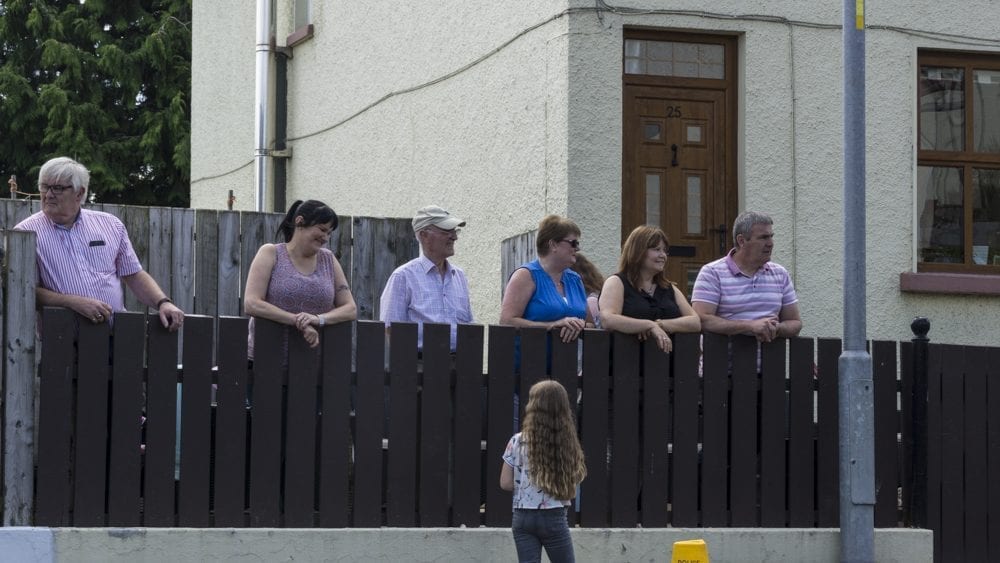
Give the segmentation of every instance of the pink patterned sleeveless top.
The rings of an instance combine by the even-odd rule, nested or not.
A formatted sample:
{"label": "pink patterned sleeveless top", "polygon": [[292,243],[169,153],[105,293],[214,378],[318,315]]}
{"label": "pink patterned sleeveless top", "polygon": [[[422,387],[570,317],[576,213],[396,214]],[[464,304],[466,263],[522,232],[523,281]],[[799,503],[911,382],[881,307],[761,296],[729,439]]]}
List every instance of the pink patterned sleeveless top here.
{"label": "pink patterned sleeveless top", "polygon": [[[310,274],[306,276],[297,270],[288,255],[286,243],[275,244],[276,254],[276,261],[272,270],[265,298],[268,302],[286,311],[293,313],[304,312],[314,314],[325,313],[333,308],[335,299],[333,260],[337,260],[331,250],[324,248],[317,255],[316,269]],[[248,344],[249,359],[254,357],[254,319],[250,318]]]}

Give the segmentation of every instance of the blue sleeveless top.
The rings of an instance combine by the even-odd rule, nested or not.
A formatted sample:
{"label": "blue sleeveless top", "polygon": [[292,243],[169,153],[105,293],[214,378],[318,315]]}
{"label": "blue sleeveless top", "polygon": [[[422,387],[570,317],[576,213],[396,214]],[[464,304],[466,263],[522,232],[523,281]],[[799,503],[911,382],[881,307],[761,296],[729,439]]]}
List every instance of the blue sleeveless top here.
{"label": "blue sleeveless top", "polygon": [[530,271],[535,285],[535,290],[523,313],[523,319],[539,322],[549,322],[568,317],[586,318],[587,302],[585,290],[580,275],[568,268],[563,271],[561,279],[565,294],[565,298],[559,294],[553,281],[543,269],[538,259],[521,266]]}

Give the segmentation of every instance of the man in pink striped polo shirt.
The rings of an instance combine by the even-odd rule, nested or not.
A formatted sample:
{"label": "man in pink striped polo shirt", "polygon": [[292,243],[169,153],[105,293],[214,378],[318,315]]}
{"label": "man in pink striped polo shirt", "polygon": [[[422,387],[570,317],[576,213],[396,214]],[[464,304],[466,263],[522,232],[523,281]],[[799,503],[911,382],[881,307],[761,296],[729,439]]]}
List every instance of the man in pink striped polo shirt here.
{"label": "man in pink striped polo shirt", "polygon": [[142,267],[134,251],[123,223],[118,218],[106,213],[81,208],[89,186],[90,173],[83,165],[65,156],[48,160],[40,169],[38,183],[43,209],[17,224],[15,230],[35,231],[38,280],[36,299],[39,306],[67,307],[94,324],[108,322],[115,311],[124,311],[123,281],[141,302],[157,310],[163,326],[175,331],[183,325],[184,313],[172,303],[156,282]]}
{"label": "man in pink striped polo shirt", "polygon": [[773,220],[766,214],[749,211],[738,216],[734,223],[733,232],[735,247],[726,256],[703,266],[696,280],[692,295],[692,307],[700,315],[703,331],[729,335],[740,334],[754,335],[759,342],[769,342],[780,337],[795,337],[802,328],[795,290],[787,270],[778,264],[770,261],[773,245]]}

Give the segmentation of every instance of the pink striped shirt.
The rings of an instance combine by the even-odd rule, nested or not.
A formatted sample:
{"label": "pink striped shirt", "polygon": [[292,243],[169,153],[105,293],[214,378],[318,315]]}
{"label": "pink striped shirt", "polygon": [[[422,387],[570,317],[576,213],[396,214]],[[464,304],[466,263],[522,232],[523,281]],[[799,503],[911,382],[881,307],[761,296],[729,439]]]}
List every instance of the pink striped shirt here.
{"label": "pink striped shirt", "polygon": [[721,318],[732,320],[753,320],[769,316],[779,316],[782,308],[797,302],[797,298],[790,276],[785,268],[773,262],[766,262],[751,278],[744,275],[733,260],[733,250],[728,255],[705,265],[701,269],[694,285],[691,301],[711,303],[717,306],[716,315]]}
{"label": "pink striped shirt", "polygon": [[106,303],[115,311],[125,311],[121,278],[132,275],[143,269],[134,251],[123,223],[117,218],[107,213],[82,209],[70,229],[56,224],[39,211],[16,225],[15,230],[34,231],[36,235],[36,261],[40,286],[59,293],[94,298]]}

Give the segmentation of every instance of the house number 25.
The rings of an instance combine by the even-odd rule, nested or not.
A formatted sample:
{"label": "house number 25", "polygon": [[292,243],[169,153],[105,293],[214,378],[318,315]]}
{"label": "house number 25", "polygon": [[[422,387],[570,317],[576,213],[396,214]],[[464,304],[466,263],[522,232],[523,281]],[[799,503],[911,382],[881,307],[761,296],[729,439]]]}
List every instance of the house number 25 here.
{"label": "house number 25", "polygon": [[682,118],[682,110],[681,106],[666,106],[666,117],[671,118]]}

